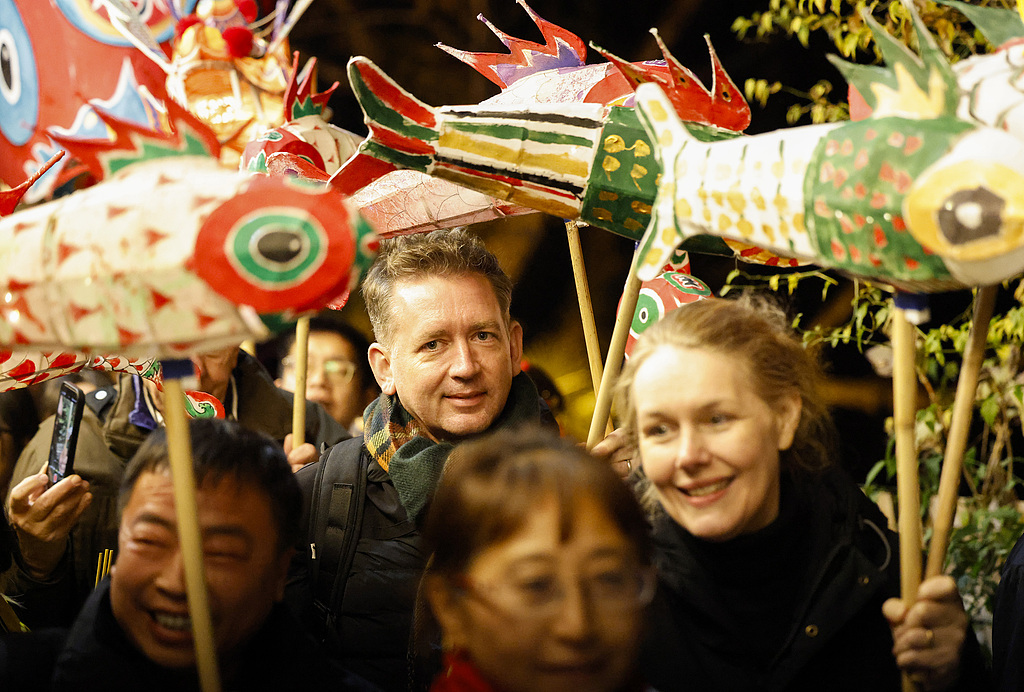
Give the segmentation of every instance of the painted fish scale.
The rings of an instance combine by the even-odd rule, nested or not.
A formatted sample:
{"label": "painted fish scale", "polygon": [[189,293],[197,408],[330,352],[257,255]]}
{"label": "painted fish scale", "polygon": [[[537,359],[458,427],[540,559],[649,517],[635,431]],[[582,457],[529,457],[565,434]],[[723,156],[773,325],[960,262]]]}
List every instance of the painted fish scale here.
{"label": "painted fish scale", "polygon": [[[194,252],[194,235],[181,232],[181,204],[191,205],[190,213],[200,216],[218,202],[235,194],[245,178],[224,177],[221,168],[213,166],[214,175],[199,165],[176,178],[157,166],[140,175],[135,172],[131,184],[134,191],[148,173],[153,188],[162,192],[149,198],[146,208],[125,204],[127,191],[113,177],[108,185],[94,187],[90,195],[74,195],[28,211],[34,219],[19,215],[4,223],[31,223],[33,228],[15,234],[14,242],[4,248],[2,259],[9,269],[7,285],[11,300],[0,309],[5,319],[0,324],[0,341],[7,344],[30,343],[41,349],[60,349],[69,344],[90,344],[85,350],[92,352],[125,352],[125,345],[141,351],[181,341],[186,333],[202,332],[212,348],[230,344],[253,329],[230,303],[209,288],[203,280],[179,269]],[[109,251],[110,238],[118,238],[118,252]],[[209,195],[197,199],[195,183]],[[100,218],[104,223],[82,223],[87,219]],[[53,310],[54,305],[68,306],[66,310]],[[226,188],[225,179],[234,181]]]}
{"label": "painted fish scale", "polygon": [[[609,112],[603,129],[598,138],[600,143],[594,160],[590,165],[590,174],[580,214],[581,221],[639,242],[649,223],[662,166],[653,155],[650,139],[633,108],[613,107]],[[716,141],[738,137],[736,133],[691,123],[683,123],[688,131],[700,141]],[[717,240],[703,243],[700,251],[730,255],[731,251]]]}
{"label": "painted fish scale", "polygon": [[612,108],[600,137],[600,144],[593,162],[581,212],[582,221],[639,241],[650,221],[651,206],[661,169],[652,152],[648,137],[632,109]]}
{"label": "painted fish scale", "polygon": [[813,235],[818,253],[834,258],[835,267],[856,274],[875,274],[880,272],[898,282],[953,280],[941,258],[928,252],[908,233],[902,214],[902,203],[915,179],[940,156],[948,151],[959,134],[972,128],[970,124],[949,119],[915,120],[884,118],[845,124],[821,141],[811,162],[805,190],[808,219],[813,217]]}
{"label": "painted fish scale", "polygon": [[[709,229],[716,235],[764,247],[787,256],[809,260],[816,256],[812,242],[806,233],[802,200],[802,174],[816,145],[816,138],[788,140],[784,131],[751,138],[741,138],[708,145],[692,140],[683,143],[671,162],[674,167],[675,215],[680,222],[691,223]],[[836,125],[817,126],[822,136]]]}

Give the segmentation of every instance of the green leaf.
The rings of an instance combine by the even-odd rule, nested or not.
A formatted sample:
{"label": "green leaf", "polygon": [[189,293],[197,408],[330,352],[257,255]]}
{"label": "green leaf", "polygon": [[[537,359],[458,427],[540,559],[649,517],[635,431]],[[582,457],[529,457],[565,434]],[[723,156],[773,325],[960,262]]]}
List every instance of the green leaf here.
{"label": "green leaf", "polygon": [[788,109],[786,115],[786,120],[790,125],[795,124],[799,120],[803,113],[803,108],[798,104],[794,104]]}
{"label": "green leaf", "polygon": [[857,34],[849,34],[841,39],[837,46],[844,57],[851,58],[855,53],[859,42],[859,38]]}
{"label": "green leaf", "polygon": [[995,397],[989,397],[983,401],[980,407],[980,413],[983,419],[989,426],[993,426],[999,413],[1000,409],[998,402]]}
{"label": "green leaf", "polygon": [[791,274],[787,276],[788,290],[789,295],[793,295],[798,286],[799,278],[797,274]]}
{"label": "green leaf", "polygon": [[737,17],[731,26],[731,31],[737,34],[741,40],[745,37],[750,28],[753,26],[753,22],[744,17]]}
{"label": "green leaf", "polygon": [[965,2],[957,2],[953,0],[935,0],[937,3],[958,9],[981,31],[989,42],[995,46],[1001,45],[1007,41],[1024,35],[1024,24],[1017,12],[1008,9],[979,7]]}
{"label": "green leaf", "polygon": [[874,482],[874,480],[882,470],[886,468],[886,460],[880,460],[874,464],[867,474],[865,481],[865,486],[871,486]]}

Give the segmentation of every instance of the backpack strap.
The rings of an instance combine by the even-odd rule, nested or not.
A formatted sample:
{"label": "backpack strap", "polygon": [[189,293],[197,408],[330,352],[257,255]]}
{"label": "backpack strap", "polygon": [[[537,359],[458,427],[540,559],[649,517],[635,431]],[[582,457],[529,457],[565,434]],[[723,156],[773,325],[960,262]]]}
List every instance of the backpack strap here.
{"label": "backpack strap", "polygon": [[87,406],[96,416],[102,422],[104,422],[118,396],[117,387],[111,386],[96,389],[86,394],[85,401]]}
{"label": "backpack strap", "polygon": [[328,632],[333,630],[358,541],[366,494],[367,476],[366,462],[367,456],[362,453],[362,437],[357,437],[340,443],[331,448],[321,462],[314,481],[310,514],[311,563],[310,574],[312,585],[314,606],[324,617]]}

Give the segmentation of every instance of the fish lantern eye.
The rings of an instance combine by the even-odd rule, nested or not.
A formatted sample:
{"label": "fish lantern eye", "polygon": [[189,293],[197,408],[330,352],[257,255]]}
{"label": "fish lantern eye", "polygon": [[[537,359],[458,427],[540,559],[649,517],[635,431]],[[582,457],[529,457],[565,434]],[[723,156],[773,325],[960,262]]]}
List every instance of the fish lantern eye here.
{"label": "fish lantern eye", "polygon": [[0,0],[0,133],[7,141],[16,146],[24,145],[31,140],[38,122],[40,103],[38,78],[32,44],[17,7],[12,0]]}
{"label": "fish lantern eye", "polygon": [[[664,313],[664,306],[661,301],[660,295],[651,287],[645,285],[641,287],[625,346],[625,357],[628,358],[636,341],[643,332],[660,318]],[[648,284],[652,282],[644,282]]]}
{"label": "fish lantern eye", "polygon": [[18,72],[17,53],[9,32],[3,30],[0,34],[0,92],[8,103],[16,103],[20,95],[20,80]]}
{"label": "fish lantern eye", "polygon": [[326,241],[324,230],[317,222],[294,210],[280,207],[254,212],[237,225],[235,233],[230,235],[225,246],[225,250],[236,266],[239,273],[251,284],[263,290],[279,291],[302,280],[317,269],[325,259],[323,246]]}
{"label": "fish lantern eye", "polygon": [[939,230],[948,242],[953,245],[961,245],[986,238],[998,236],[1002,223],[1002,218],[1006,203],[1002,198],[983,186],[970,189],[958,190],[947,197],[937,215]]}
{"label": "fish lantern eye", "polygon": [[711,289],[698,279],[686,274],[671,271],[663,273],[651,280],[642,283],[629,333],[627,338],[626,353],[628,357],[635,342],[642,333],[672,310],[684,305],[712,295]]}
{"label": "fish lantern eye", "polygon": [[252,234],[250,241],[249,253],[254,261],[272,271],[285,271],[297,264],[301,264],[302,258],[310,253],[310,236],[280,224],[272,223],[261,228]]}
{"label": "fish lantern eye", "polygon": [[[903,202],[903,212],[909,232],[927,251],[940,256],[947,263],[996,261],[1024,249],[1024,168],[1019,162],[950,156],[950,161],[942,161],[917,177]],[[1007,142],[1001,139],[994,145],[990,142],[971,142],[970,154],[978,151],[981,143],[986,145],[985,153],[998,159],[1023,158],[1024,148],[1017,142]],[[984,270],[978,264],[971,272]]]}
{"label": "fish lantern eye", "polygon": [[246,188],[221,204],[204,220],[196,241],[194,267],[196,272],[211,288],[235,303],[253,307],[260,315],[319,308],[346,290],[356,253],[356,232],[360,222],[357,213],[342,195],[293,184],[283,179],[256,175],[248,181]]}

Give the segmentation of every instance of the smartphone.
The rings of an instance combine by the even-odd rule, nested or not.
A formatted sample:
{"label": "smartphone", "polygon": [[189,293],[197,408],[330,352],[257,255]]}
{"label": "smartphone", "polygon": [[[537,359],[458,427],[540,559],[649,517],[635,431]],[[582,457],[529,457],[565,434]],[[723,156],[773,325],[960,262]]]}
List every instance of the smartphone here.
{"label": "smartphone", "polygon": [[65,382],[60,387],[55,421],[49,454],[47,473],[50,485],[56,483],[73,472],[73,466],[78,434],[84,407],[84,395],[81,389],[72,384]]}

